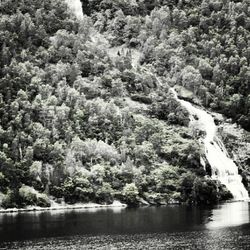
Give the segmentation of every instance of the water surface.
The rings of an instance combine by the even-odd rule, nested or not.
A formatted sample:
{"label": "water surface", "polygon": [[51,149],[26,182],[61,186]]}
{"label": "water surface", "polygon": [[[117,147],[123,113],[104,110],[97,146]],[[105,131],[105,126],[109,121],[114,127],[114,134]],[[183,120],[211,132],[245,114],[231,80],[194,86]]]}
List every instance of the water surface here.
{"label": "water surface", "polygon": [[0,249],[55,249],[158,249],[250,249],[250,207],[248,202],[236,202],[234,203],[227,203],[209,208],[203,208],[184,206],[153,207],[133,209],[96,209],[64,211],[54,211],[38,212],[3,214],[0,215]]}

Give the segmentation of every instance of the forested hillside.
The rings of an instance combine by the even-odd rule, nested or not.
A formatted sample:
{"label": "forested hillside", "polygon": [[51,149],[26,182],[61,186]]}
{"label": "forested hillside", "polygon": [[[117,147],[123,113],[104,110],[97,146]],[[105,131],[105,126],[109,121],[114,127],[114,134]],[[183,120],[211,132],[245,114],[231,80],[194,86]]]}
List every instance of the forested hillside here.
{"label": "forested hillside", "polygon": [[201,98],[205,106],[221,112],[239,123],[246,129],[250,130],[250,105],[249,96],[250,90],[249,77],[250,71],[249,67],[250,55],[249,42],[250,20],[250,1],[233,1],[223,0],[213,1],[207,0],[199,1],[179,0],[166,1],[162,0],[140,1],[93,1],[89,0],[89,9],[92,14],[95,26],[101,32],[106,32],[112,45],[116,45],[125,43],[129,46],[140,48],[143,53],[141,64],[150,63],[155,67],[159,75],[163,75],[171,79],[171,84],[180,84],[191,90]]}
{"label": "forested hillside", "polygon": [[131,205],[137,205],[142,203],[157,204],[176,202],[211,203],[230,198],[230,194],[223,185],[209,178],[211,170],[208,164],[202,166],[201,159],[205,159],[199,138],[203,133],[189,127],[189,114],[174,98],[168,88],[175,85],[183,87],[188,99],[227,116],[244,128],[250,131],[250,49],[248,45],[250,36],[250,2],[223,0],[214,1],[164,0],[143,1],[129,0],[83,0],[84,20],[78,20],[62,0],[2,0],[0,6],[0,92],[0,207],[22,207],[27,205],[50,206],[52,200],[63,198],[68,203],[85,202],[112,203],[115,198]]}

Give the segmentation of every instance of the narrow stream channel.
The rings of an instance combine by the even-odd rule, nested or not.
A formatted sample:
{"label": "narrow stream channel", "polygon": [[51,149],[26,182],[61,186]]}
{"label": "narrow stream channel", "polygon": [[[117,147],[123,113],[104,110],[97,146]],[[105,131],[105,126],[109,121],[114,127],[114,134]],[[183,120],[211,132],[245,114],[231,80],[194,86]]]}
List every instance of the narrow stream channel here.
{"label": "narrow stream channel", "polygon": [[[217,127],[211,114],[200,108],[196,107],[190,103],[184,100],[179,99],[177,94],[174,88],[171,88],[175,98],[181,105],[187,109],[190,114],[190,126],[195,126],[206,132],[206,135],[203,140],[205,151],[206,157],[212,169],[212,178],[218,180],[227,187],[229,191],[233,194],[235,200],[248,200],[249,196],[247,191],[242,182],[242,178],[238,172],[238,167],[230,157],[223,143],[217,135]],[[194,118],[196,116],[198,120]]]}

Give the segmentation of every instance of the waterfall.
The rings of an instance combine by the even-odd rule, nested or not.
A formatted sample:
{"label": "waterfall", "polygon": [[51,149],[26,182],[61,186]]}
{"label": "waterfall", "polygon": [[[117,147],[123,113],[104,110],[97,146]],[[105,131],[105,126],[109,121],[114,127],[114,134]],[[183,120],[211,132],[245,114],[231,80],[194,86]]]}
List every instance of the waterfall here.
{"label": "waterfall", "polygon": [[68,5],[71,10],[75,15],[78,18],[76,19],[82,20],[83,18],[82,4],[80,0],[65,0],[66,4]]}
{"label": "waterfall", "polygon": [[[230,159],[229,155],[222,141],[217,136],[217,127],[214,122],[213,116],[201,109],[196,107],[190,103],[186,101],[179,99],[175,89],[171,88],[172,93],[173,93],[175,98],[181,105],[187,109],[190,115],[190,126],[197,126],[206,132],[206,136],[203,140],[205,151],[206,158],[210,165],[212,170],[212,179],[218,180],[227,187],[227,188],[233,195],[235,200],[245,200],[249,199],[249,195],[242,182],[242,177],[238,173],[238,168],[232,159]],[[198,120],[194,118],[194,117],[198,117]]]}

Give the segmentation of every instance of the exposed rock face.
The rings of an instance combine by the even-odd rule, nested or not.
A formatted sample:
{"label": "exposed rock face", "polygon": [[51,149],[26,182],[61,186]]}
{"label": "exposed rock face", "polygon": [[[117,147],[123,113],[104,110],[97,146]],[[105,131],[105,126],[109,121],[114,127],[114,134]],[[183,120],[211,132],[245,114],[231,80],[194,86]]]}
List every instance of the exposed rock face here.
{"label": "exposed rock face", "polygon": [[178,96],[179,98],[192,103],[199,105],[201,105],[201,101],[195,96],[193,92],[189,90],[182,86],[175,86],[175,89],[178,94]]}
{"label": "exposed rock face", "polygon": [[226,122],[221,124],[220,129],[220,133],[225,145],[231,156],[239,167],[239,173],[242,175],[244,184],[247,188],[250,193],[250,133],[241,128],[235,124],[231,124],[231,123]]}

